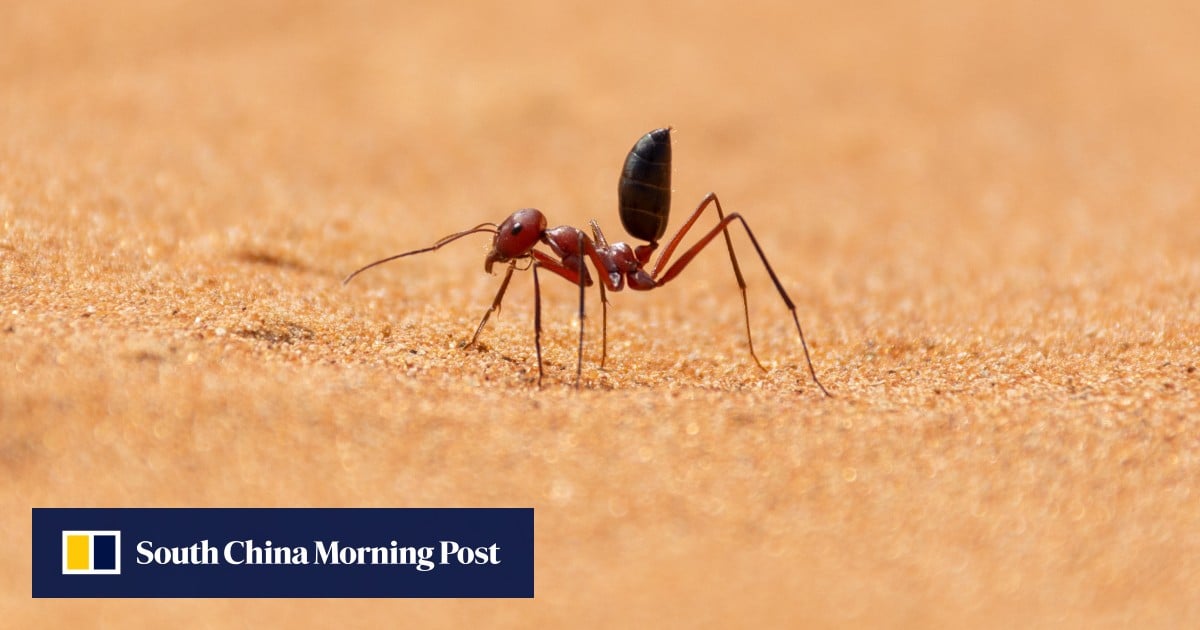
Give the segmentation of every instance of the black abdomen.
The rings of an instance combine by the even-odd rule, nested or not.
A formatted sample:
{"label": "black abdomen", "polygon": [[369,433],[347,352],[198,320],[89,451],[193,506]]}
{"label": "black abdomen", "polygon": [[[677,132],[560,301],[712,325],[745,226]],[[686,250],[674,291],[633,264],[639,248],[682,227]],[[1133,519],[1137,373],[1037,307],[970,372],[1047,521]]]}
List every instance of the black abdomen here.
{"label": "black abdomen", "polygon": [[636,238],[653,243],[657,242],[665,232],[669,217],[670,205],[671,153],[670,128],[660,128],[647,133],[638,140],[628,154],[620,177],[618,194],[620,219],[627,233]]}

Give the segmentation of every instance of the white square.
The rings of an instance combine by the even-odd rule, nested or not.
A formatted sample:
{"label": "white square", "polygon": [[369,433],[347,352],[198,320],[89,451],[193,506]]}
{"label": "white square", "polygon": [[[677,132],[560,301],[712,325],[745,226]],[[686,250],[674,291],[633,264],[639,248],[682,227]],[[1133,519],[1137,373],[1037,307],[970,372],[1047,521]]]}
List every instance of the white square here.
{"label": "white square", "polygon": [[[121,573],[121,532],[117,530],[63,530],[62,535],[62,575],[112,575]],[[89,569],[68,569],[68,536],[85,536],[89,538],[88,561]],[[115,537],[114,546],[115,560],[113,569],[104,569],[98,570],[89,567],[94,567],[95,539],[97,535],[111,536]]]}

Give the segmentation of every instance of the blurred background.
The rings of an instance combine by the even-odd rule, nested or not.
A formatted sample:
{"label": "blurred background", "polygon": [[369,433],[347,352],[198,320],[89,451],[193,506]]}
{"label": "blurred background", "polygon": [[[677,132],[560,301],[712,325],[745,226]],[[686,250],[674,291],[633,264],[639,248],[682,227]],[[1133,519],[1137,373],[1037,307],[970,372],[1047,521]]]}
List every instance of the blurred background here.
{"label": "blurred background", "polygon": [[[3,120],[9,188],[41,185],[46,196],[78,188],[90,203],[150,220],[150,230],[92,226],[50,204],[41,208],[66,231],[168,251],[188,241],[236,236],[288,250],[288,230],[326,237],[295,255],[341,270],[530,205],[546,210],[552,224],[582,225],[594,216],[618,239],[614,175],[633,140],[654,126],[676,127],[675,206],[680,216],[710,190],[767,229],[768,251],[803,250],[804,260],[788,273],[798,282],[863,290],[964,281],[986,288],[1025,273],[1064,283],[1082,266],[1106,276],[1132,260],[1146,276],[1163,255],[1173,267],[1196,245],[1196,233],[1166,228],[1195,217],[1194,167],[1200,75],[1193,70],[1197,9],[1188,3],[1045,5],[1041,3],[752,3],[701,9],[670,3],[472,3],[438,8],[404,3],[252,3],[6,3],[0,72],[6,94]],[[446,259],[413,263],[458,276],[474,271]],[[342,261],[340,249],[353,242],[362,258]],[[846,329],[826,331],[849,342]]]}

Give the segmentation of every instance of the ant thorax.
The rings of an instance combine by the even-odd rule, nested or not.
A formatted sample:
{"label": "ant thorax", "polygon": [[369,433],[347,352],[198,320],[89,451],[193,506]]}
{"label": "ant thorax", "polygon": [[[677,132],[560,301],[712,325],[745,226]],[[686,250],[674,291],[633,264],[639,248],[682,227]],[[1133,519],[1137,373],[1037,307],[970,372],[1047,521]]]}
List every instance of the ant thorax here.
{"label": "ant thorax", "polygon": [[601,244],[586,235],[583,231],[571,226],[560,226],[545,231],[543,240],[559,258],[563,267],[572,270],[581,270],[584,286],[592,286],[592,281],[584,262],[586,258],[591,258],[593,263],[606,277],[604,283],[609,290],[618,291],[623,289],[627,280],[632,290],[649,290],[656,284],[649,274],[645,272],[633,249],[629,244],[620,242],[609,245],[602,240],[602,235],[597,231]]}

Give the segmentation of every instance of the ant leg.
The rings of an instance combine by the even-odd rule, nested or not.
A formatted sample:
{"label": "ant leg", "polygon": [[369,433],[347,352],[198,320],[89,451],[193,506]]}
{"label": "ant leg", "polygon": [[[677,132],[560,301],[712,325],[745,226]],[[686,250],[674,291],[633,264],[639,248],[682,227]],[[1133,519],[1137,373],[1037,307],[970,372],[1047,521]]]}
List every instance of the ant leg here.
{"label": "ant leg", "polygon": [[[600,284],[600,294],[602,305],[602,355],[600,363],[600,369],[604,368],[606,360],[607,346],[607,309],[608,303],[603,280]],[[607,249],[609,245],[598,223],[593,219],[589,221],[591,227],[596,247],[602,249]]]}
{"label": "ant leg", "polygon": [[827,397],[833,397],[820,382],[816,374],[797,314],[795,306],[767,259],[756,238],[743,217],[737,213],[732,213],[722,219],[719,224],[706,234],[680,257],[665,273],[661,279],[656,279],[658,285],[666,284],[680,273],[692,259],[720,233],[724,233],[728,239],[727,227],[735,221],[740,221],[782,299],[792,316],[800,339],[810,373],[815,384]]}
{"label": "ant leg", "polygon": [[[651,276],[656,279],[672,255],[684,236],[691,228],[703,212],[710,204],[714,205],[720,221],[724,220],[725,216],[718,198],[715,193],[710,192],[702,200],[683,227],[674,235],[657,260]],[[734,273],[740,290],[743,303],[744,319],[748,344],[750,353],[756,364],[761,370],[766,371],[754,349],[749,319],[747,291],[747,286],[740,269],[728,230],[723,228],[723,234]]]}
{"label": "ant leg", "polygon": [[493,312],[498,312],[501,306],[501,302],[513,274],[515,267],[515,261],[509,264],[504,278],[489,310],[485,313],[472,338],[462,347],[465,349],[475,345],[481,333]]}
{"label": "ant leg", "polygon": [[[578,267],[579,279],[578,283],[579,289],[579,339],[577,361],[577,371],[575,387],[578,390],[580,386],[583,355],[585,309],[584,301],[585,297],[585,284],[584,280],[585,266],[585,257],[580,254]],[[583,242],[584,236],[582,232],[579,232],[578,243],[579,241],[579,251],[583,252]]]}
{"label": "ant leg", "polygon": [[538,349],[538,389],[541,389],[541,288],[538,283],[538,269],[541,265],[534,261],[533,268],[533,347]]}
{"label": "ant leg", "polygon": [[599,369],[603,369],[606,361],[607,335],[606,326],[607,328],[607,310],[608,302],[603,281],[599,285],[602,304],[602,356]]}
{"label": "ant leg", "polygon": [[[571,268],[543,251],[534,249],[530,253],[537,267],[550,271],[570,282],[580,286],[580,324],[579,361],[577,367],[577,385],[581,378],[581,372],[583,345],[583,320],[585,316],[584,301],[584,288],[590,285],[590,281],[586,275],[586,262],[583,256],[579,256],[579,267]],[[601,294],[604,311],[604,341],[606,345],[606,333],[607,301],[605,287],[610,281],[608,275],[602,275],[601,287]],[[590,256],[595,256],[595,248],[584,247],[583,251]],[[604,269],[603,260],[598,261],[592,258],[598,269]],[[581,240],[584,238],[581,233],[578,238],[586,247],[587,241]],[[608,288],[615,290],[615,285],[609,285]],[[602,368],[604,359],[602,358]]]}

